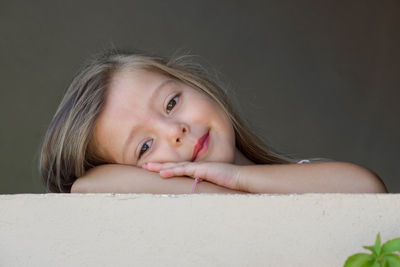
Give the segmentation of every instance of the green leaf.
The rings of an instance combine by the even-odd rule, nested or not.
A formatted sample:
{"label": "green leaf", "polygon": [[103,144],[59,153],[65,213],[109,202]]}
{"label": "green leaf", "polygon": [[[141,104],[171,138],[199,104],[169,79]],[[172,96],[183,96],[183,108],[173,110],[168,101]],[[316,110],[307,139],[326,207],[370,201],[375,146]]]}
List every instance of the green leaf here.
{"label": "green leaf", "polygon": [[382,249],[382,253],[391,253],[395,251],[399,251],[400,253],[400,238],[398,238],[390,240],[383,244]]}
{"label": "green leaf", "polygon": [[377,256],[375,249],[373,246],[363,246],[363,248],[364,248],[371,251],[375,257],[376,256]]}
{"label": "green leaf", "polygon": [[382,267],[389,267],[387,262],[385,258],[382,258],[382,259],[381,263]]}
{"label": "green leaf", "polygon": [[373,255],[364,253],[360,253],[349,256],[344,265],[344,267],[371,267],[375,260],[375,258]]}
{"label": "green leaf", "polygon": [[376,253],[377,256],[379,256],[381,251],[381,240],[380,233],[378,233],[374,247],[374,249]]}
{"label": "green leaf", "polygon": [[399,256],[395,254],[390,254],[392,255],[388,255],[384,257],[384,258],[386,262],[385,261],[385,266],[390,267],[400,267],[400,256]]}

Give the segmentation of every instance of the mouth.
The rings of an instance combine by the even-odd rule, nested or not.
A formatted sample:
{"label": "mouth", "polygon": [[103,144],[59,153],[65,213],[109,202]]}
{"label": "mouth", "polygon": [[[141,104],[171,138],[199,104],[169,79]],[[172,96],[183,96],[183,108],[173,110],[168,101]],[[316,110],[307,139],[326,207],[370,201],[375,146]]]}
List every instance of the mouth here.
{"label": "mouth", "polygon": [[200,138],[199,139],[194,149],[192,159],[191,161],[193,162],[194,161],[202,154],[207,150],[209,141],[209,132],[208,132]]}

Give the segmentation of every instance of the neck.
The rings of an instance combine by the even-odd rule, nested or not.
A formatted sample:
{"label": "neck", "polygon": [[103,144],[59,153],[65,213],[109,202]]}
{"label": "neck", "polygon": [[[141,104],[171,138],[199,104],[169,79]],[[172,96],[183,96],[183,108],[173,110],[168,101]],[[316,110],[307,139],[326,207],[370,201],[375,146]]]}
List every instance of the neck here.
{"label": "neck", "polygon": [[246,157],[236,148],[235,151],[235,155],[234,164],[237,165],[255,165],[255,163],[250,160]]}

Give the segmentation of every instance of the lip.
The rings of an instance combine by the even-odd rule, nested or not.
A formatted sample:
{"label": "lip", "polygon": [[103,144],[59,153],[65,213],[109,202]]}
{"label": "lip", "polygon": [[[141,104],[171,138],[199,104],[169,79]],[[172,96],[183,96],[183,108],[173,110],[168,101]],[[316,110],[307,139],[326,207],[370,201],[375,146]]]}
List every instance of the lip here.
{"label": "lip", "polygon": [[209,130],[207,133],[200,138],[199,139],[194,149],[192,159],[191,161],[193,162],[199,155],[199,154],[203,154],[203,152],[208,148],[209,134]]}

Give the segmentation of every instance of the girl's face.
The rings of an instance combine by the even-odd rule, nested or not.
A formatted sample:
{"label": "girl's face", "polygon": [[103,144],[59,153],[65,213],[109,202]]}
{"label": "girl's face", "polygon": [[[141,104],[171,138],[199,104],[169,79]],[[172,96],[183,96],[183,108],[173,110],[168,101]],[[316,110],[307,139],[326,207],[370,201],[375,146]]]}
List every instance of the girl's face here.
{"label": "girl's face", "polygon": [[135,70],[133,71],[123,71],[114,75],[110,84],[104,109],[100,115],[94,133],[96,147],[101,156],[111,162],[139,166],[147,162],[170,162],[191,161],[194,154],[195,147],[201,137],[209,135],[208,148],[200,153],[194,161],[210,161],[235,163],[235,156],[238,152],[235,146],[235,137],[233,128],[229,119],[218,105],[207,96],[187,85],[176,80],[155,72],[143,70]]}

